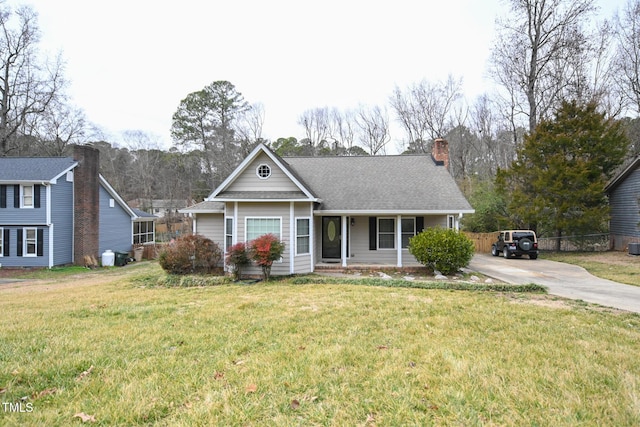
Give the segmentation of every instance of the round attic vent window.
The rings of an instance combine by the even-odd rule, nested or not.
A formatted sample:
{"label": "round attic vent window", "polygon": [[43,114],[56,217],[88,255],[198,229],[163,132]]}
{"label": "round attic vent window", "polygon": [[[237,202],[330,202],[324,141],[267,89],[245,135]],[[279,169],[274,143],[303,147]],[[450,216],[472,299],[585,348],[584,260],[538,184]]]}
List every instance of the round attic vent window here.
{"label": "round attic vent window", "polygon": [[266,179],[270,177],[271,173],[271,169],[269,165],[265,164],[260,164],[262,165],[259,165],[256,172],[257,172],[258,177],[262,179]]}

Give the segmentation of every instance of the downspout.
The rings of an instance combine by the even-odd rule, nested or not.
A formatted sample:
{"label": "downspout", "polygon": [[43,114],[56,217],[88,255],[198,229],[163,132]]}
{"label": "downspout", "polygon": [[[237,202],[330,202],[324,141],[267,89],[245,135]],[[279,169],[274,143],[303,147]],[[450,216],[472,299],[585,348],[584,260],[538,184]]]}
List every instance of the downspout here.
{"label": "downspout", "polygon": [[397,257],[397,267],[401,268],[402,266],[402,236],[401,215],[397,215],[396,224],[396,235]]}
{"label": "downspout", "polygon": [[295,264],[294,266],[295,260],[295,211],[294,202],[290,200],[289,221],[289,229],[290,237],[289,235],[290,266],[290,274],[295,274]]}

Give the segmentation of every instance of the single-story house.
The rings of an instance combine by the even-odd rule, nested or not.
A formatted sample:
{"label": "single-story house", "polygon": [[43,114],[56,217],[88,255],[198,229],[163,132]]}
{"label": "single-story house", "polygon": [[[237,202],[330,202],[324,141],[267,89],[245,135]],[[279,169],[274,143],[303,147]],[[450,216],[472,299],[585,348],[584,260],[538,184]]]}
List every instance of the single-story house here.
{"label": "single-story house", "polygon": [[615,250],[626,250],[629,243],[640,243],[640,156],[638,156],[621,169],[621,171],[605,186],[605,191],[609,197],[610,213],[610,240],[611,248]]}
{"label": "single-story house", "polygon": [[263,234],[273,233],[285,242],[285,252],[280,262],[274,263],[271,274],[282,275],[314,272],[317,265],[330,263],[343,266],[369,264],[402,267],[420,265],[407,250],[409,239],[427,227],[445,227],[457,229],[463,215],[474,211],[448,171],[448,143],[438,138],[431,155],[362,156],[336,157],[280,157],[264,144],[258,145],[230,175],[204,201],[181,211],[193,215],[193,232],[212,239],[224,250],[238,242],[247,242]]}
{"label": "single-story house", "polygon": [[99,261],[104,250],[130,252],[136,237],[135,230],[145,229],[144,239],[153,241],[154,237],[149,235],[148,230],[153,228],[154,217],[141,216],[131,209],[99,172],[99,150],[87,145],[76,145],[72,157],[0,157],[0,266],[5,267],[49,267],[72,264],[85,265],[85,257],[91,257]]}

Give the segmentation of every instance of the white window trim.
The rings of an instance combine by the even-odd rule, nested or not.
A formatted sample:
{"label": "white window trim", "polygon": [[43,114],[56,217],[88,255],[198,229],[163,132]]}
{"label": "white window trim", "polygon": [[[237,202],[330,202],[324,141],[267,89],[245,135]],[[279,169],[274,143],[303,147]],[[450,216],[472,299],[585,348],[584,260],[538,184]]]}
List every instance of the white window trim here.
{"label": "white window trim", "polygon": [[[20,207],[26,209],[33,209],[35,204],[34,202],[35,192],[34,185],[21,185],[20,188]],[[31,188],[31,205],[25,205],[25,197],[24,190],[26,187]]]}
{"label": "white window trim", "polygon": [[[311,245],[311,217],[294,217],[295,231],[295,255],[297,256],[310,255],[312,250]],[[307,237],[309,242],[308,248],[308,252],[300,253],[298,250],[298,237]],[[304,235],[298,235],[298,229],[297,225],[299,220],[308,220],[308,233],[310,234]]]}
{"label": "white window trim", "polygon": [[[265,180],[271,177],[272,173],[272,167],[269,165],[265,163],[261,163],[263,164],[259,164],[256,169],[256,174],[260,180]],[[260,170],[263,166],[264,167],[268,168],[269,173],[268,175],[263,177],[263,176],[260,175]]]}
{"label": "white window trim", "polygon": [[3,257],[5,241],[4,243],[4,228],[2,227],[0,227],[0,257]]}
{"label": "white window trim", "polygon": [[282,230],[283,220],[281,216],[280,217],[276,216],[253,216],[249,217],[245,217],[244,239],[245,243],[247,243],[251,240],[253,239],[247,239],[248,231],[248,224],[249,220],[258,219],[275,219],[279,220],[279,224],[280,228],[278,238],[281,239],[283,235]]}
{"label": "white window trim", "polygon": [[[23,239],[22,243],[23,247],[22,257],[37,257],[38,249],[38,239],[37,237],[38,233],[38,229],[35,227],[23,227]],[[34,248],[35,250],[33,254],[28,253],[28,246],[27,242],[28,240],[27,234],[28,230],[32,230],[35,232],[34,241]]]}
{"label": "white window trim", "polygon": [[[235,218],[231,216],[227,216],[226,218],[225,216],[224,228],[225,226],[224,234],[225,238],[224,239],[224,246],[225,244],[224,253],[228,252],[229,248],[227,245],[227,238],[230,237],[231,239],[231,245],[233,245],[234,239],[233,240],[234,234],[233,235],[234,229],[234,224]],[[228,221],[231,221],[231,229],[229,229],[228,225]]]}
{"label": "white window trim", "polygon": [[456,222],[455,217],[454,215],[448,215],[447,218],[447,228],[450,229],[457,230]]}
{"label": "white window trim", "polygon": [[[397,226],[395,217],[378,217],[377,220],[377,237],[376,235],[377,241],[377,250],[396,250],[396,228]],[[381,233],[385,235],[393,235],[393,247],[389,248],[380,248],[380,237]],[[393,220],[393,232],[381,232],[380,230],[380,220]]]}
{"label": "white window trim", "polygon": [[[412,237],[413,237],[417,234],[416,225],[416,217],[402,217],[401,220],[401,228],[400,226],[401,233],[401,237],[405,237],[403,236],[411,234],[407,232],[402,232],[402,221],[407,220],[411,220],[413,223],[413,228]],[[409,246],[405,247],[403,245],[402,249],[407,249],[408,247]]]}

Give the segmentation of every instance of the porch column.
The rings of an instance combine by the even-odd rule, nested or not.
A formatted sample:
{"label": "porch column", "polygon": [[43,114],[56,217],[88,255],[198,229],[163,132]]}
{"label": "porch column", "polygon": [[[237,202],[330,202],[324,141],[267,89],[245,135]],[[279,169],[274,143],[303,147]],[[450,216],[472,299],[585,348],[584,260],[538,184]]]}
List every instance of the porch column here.
{"label": "porch column", "polygon": [[348,229],[347,216],[342,215],[341,218],[341,249],[342,267],[347,267],[347,235]]}
{"label": "porch column", "polygon": [[310,203],[309,216],[310,220],[309,225],[309,238],[310,256],[311,272],[315,272],[316,253],[315,244],[315,240],[314,236],[315,230],[314,224],[315,218],[313,214],[313,203]]}
{"label": "porch column", "polygon": [[396,236],[397,258],[397,267],[402,267],[402,234],[401,215],[397,215],[396,220]]}
{"label": "porch column", "polygon": [[289,249],[290,255],[289,259],[290,265],[290,274],[295,274],[295,224],[295,211],[294,202],[290,200],[289,222],[290,226],[289,235],[290,233],[289,240]]}

